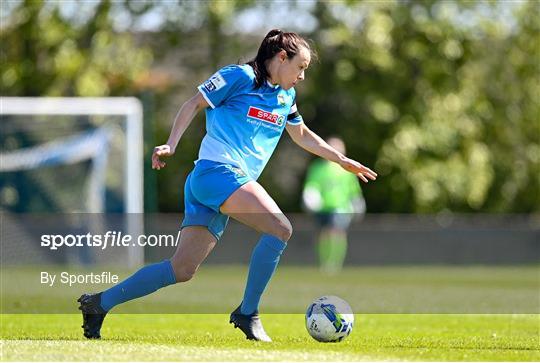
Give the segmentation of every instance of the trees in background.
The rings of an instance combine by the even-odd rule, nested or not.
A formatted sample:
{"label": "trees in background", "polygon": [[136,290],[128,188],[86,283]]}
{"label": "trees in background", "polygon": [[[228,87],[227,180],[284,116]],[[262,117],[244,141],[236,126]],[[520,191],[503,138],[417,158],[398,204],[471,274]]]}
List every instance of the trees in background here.
{"label": "trees in background", "polygon": [[[308,70],[306,82],[299,87],[298,105],[309,126],[324,136],[339,134],[346,140],[349,155],[371,166],[379,172],[379,180],[364,188],[369,212],[531,212],[540,210],[540,113],[539,90],[540,45],[539,4],[534,1],[517,3],[452,1],[426,2],[391,2],[321,1],[308,8],[299,2],[287,6],[309,14],[317,22],[313,28],[299,29],[313,40],[320,57]],[[147,146],[165,140],[174,114],[181,103],[195,91],[197,85],[221,66],[253,57],[261,38],[271,25],[264,22],[265,11],[271,11],[274,3],[249,1],[171,2],[101,2],[70,13],[53,2],[27,1],[5,9],[1,27],[2,57],[1,81],[2,95],[37,96],[117,96],[151,94],[154,106],[155,128],[148,134]],[[302,179],[309,157],[284,137],[261,180],[284,210],[298,210]],[[188,131],[177,156],[169,164],[170,168],[158,176],[160,210],[177,211],[182,194],[181,185],[196,155],[199,141],[203,134],[203,120],[200,116]],[[245,14],[259,14],[259,22],[266,27],[259,32],[245,33],[237,20],[250,18]]]}
{"label": "trees in background", "polygon": [[[120,96],[137,91],[137,81],[142,79],[152,63],[153,57],[151,48],[145,45],[137,45],[132,33],[114,31],[111,15],[111,2],[105,1],[100,3],[84,4],[49,2],[38,0],[25,0],[12,9],[3,9],[0,39],[2,46],[2,72],[1,76],[2,96]],[[7,7],[14,2],[3,2],[3,7]]]}

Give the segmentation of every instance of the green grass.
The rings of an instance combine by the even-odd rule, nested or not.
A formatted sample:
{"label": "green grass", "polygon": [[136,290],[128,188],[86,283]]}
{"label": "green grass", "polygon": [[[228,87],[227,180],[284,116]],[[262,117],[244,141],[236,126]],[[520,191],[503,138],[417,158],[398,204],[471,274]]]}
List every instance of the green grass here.
{"label": "green grass", "polygon": [[[540,314],[540,302],[538,298],[540,283],[540,270],[538,266],[476,267],[411,266],[395,267],[352,267],[335,276],[322,275],[316,268],[280,266],[263,298],[261,311],[268,313],[303,313],[312,300],[323,295],[337,295],[349,302],[356,313],[469,313],[490,314],[501,313]],[[247,271],[247,266],[235,266],[203,265],[193,280],[186,283],[168,287],[150,296],[124,304],[114,311],[119,313],[228,313],[237,306],[243,293]],[[76,298],[85,292],[105,290],[109,285],[79,285],[69,286],[57,284],[52,287],[40,284],[40,271],[59,273],[63,271],[76,272],[75,268],[41,266],[37,268],[2,268],[1,280],[2,284],[2,313],[77,313]],[[121,280],[127,277],[134,271],[116,270]],[[76,270],[81,273],[86,272],[114,271],[114,269],[96,268],[92,270]]]}
{"label": "green grass", "polygon": [[[193,281],[163,289],[153,295],[118,306],[106,319],[101,341],[87,341],[82,337],[81,320],[75,300],[82,291],[100,291],[108,286],[42,286],[39,282],[39,271],[63,271],[57,267],[44,268],[2,268],[1,360],[38,361],[258,361],[353,361],[370,360],[475,361],[540,361],[539,266],[517,267],[374,267],[348,268],[337,276],[323,276],[314,268],[281,266],[264,296],[261,307],[265,328],[274,341],[268,344],[246,341],[241,332],[228,324],[228,313],[234,309],[241,298],[245,280],[246,266],[203,266]],[[313,299],[326,294],[338,295],[349,302],[357,315],[353,334],[344,342],[332,344],[317,343],[306,333],[302,312]],[[132,272],[119,270],[122,279]]]}
{"label": "green grass", "polygon": [[223,314],[112,314],[108,316],[102,332],[104,338],[100,341],[88,341],[81,337],[81,317],[77,315],[2,315],[2,360],[29,361],[131,361],[206,361],[210,360],[227,361],[359,361],[363,360],[512,361],[540,361],[539,338],[539,315],[356,315],[357,322],[351,337],[340,343],[319,343],[310,338],[304,328],[303,316],[299,314],[270,314],[262,317],[267,331],[275,340],[271,343],[262,343],[246,341],[240,331],[228,324],[228,316]]}

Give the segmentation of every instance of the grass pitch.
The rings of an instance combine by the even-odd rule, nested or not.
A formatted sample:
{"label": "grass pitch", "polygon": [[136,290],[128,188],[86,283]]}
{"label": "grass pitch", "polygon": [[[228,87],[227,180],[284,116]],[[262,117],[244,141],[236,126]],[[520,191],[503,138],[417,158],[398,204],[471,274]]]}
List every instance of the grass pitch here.
{"label": "grass pitch", "polygon": [[319,343],[310,338],[304,328],[303,314],[270,314],[262,316],[267,332],[275,340],[271,343],[247,342],[240,331],[228,324],[228,316],[224,314],[112,314],[107,317],[102,332],[104,338],[100,341],[88,341],[83,338],[80,327],[81,317],[77,315],[2,315],[2,360],[19,361],[132,361],[258,361],[353,361],[372,360],[503,361],[540,361],[539,338],[539,315],[357,315],[357,321],[352,336],[340,343]]}
{"label": "grass pitch", "polygon": [[[266,343],[246,341],[242,333],[228,324],[228,312],[232,311],[241,298],[247,267],[203,266],[193,282],[164,288],[151,296],[124,304],[106,317],[101,341],[88,341],[82,335],[82,317],[77,313],[75,300],[88,286],[44,288],[35,283],[40,273],[29,269],[2,269],[1,361],[305,361],[419,360],[430,361],[540,361],[540,329],[538,267],[406,267],[348,268],[342,274],[332,277],[321,276],[314,268],[281,266],[264,296],[261,307],[263,324],[274,342]],[[350,302],[355,312],[355,325],[351,336],[341,343],[317,343],[305,331],[303,311],[311,300],[323,294],[335,294]],[[121,278],[128,276],[132,271],[122,271]],[[94,292],[102,288],[93,285]],[[64,314],[52,314],[56,309]]]}

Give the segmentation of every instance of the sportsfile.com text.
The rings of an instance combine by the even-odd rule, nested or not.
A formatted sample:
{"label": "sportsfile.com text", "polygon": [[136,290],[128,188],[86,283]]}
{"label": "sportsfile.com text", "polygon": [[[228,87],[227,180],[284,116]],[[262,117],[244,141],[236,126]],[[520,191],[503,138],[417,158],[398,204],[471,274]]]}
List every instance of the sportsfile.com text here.
{"label": "sportsfile.com text", "polygon": [[108,231],[103,234],[94,234],[90,233],[84,234],[69,234],[65,235],[55,234],[46,234],[41,236],[41,247],[46,247],[52,250],[56,250],[62,247],[97,247],[103,249],[110,247],[120,247],[141,246],[160,247],[177,246],[180,238],[180,230],[176,235],[168,234],[163,234],[137,235],[136,239],[132,235],[119,231]]}

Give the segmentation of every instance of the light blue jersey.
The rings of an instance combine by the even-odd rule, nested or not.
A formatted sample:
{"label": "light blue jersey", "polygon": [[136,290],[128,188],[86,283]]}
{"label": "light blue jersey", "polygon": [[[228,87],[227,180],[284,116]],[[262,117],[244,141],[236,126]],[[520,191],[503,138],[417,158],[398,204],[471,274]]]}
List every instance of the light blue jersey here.
{"label": "light blue jersey", "polygon": [[223,68],[198,87],[198,89],[210,106],[206,111],[206,129],[207,133],[202,141],[199,153],[199,160],[208,160],[236,166],[252,179],[257,180],[275,149],[287,123],[296,125],[304,122],[296,109],[294,88],[287,90],[282,89],[279,85],[273,86],[268,82],[259,88],[255,88],[255,75],[251,66],[246,65],[230,65]]}

